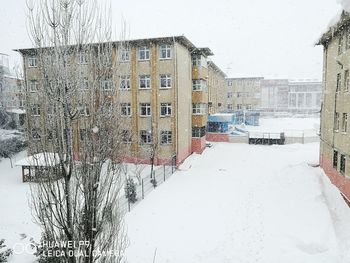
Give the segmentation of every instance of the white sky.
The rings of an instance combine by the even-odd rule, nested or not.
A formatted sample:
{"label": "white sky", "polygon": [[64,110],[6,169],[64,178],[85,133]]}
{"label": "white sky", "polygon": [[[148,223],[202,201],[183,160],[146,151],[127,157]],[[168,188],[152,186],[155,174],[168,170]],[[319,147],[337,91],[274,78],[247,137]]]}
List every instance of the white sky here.
{"label": "white sky", "polygon": [[[163,36],[184,35],[198,47],[209,47],[215,54],[211,59],[230,77],[262,76],[266,78],[311,78],[322,79],[322,47],[314,47],[314,43],[326,28],[330,20],[339,11],[340,7],[335,0],[220,0],[213,1],[205,0],[178,0],[174,1],[148,0],[112,0],[112,11],[117,33],[122,16],[127,21],[130,38],[143,38]],[[12,49],[32,46],[27,33],[25,23],[25,0],[1,0],[0,17],[0,53],[7,53],[11,55],[11,61],[19,63],[20,58]]]}

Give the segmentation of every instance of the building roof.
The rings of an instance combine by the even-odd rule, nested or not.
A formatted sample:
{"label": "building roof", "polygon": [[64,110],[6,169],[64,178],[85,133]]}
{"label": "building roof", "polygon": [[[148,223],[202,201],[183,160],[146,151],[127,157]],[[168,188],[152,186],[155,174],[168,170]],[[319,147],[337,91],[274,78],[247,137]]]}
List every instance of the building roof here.
{"label": "building roof", "polygon": [[350,24],[350,17],[349,13],[343,10],[343,11],[334,18],[331,22],[328,29],[327,30],[319,39],[316,44],[317,45],[327,45],[333,38],[333,37],[337,35],[339,31],[343,30],[342,29]]}
{"label": "building roof", "polygon": [[[115,41],[99,43],[92,43],[92,45],[96,45],[106,43],[111,43],[115,46],[121,45],[126,43],[130,45],[136,45],[134,46],[142,45],[148,43],[170,43],[177,42],[181,44],[186,47],[186,48],[192,52],[197,52],[202,54],[206,56],[213,55],[212,51],[208,48],[207,47],[203,48],[197,48],[189,39],[182,35],[183,36],[177,36],[161,37],[153,38],[135,39],[120,41]],[[13,50],[24,54],[29,54],[34,53],[38,49],[36,48],[27,48],[23,49],[15,49]],[[73,47],[77,45],[71,45]],[[51,47],[47,47],[45,48],[49,48]]]}
{"label": "building roof", "polygon": [[227,77],[225,73],[213,62],[212,61],[208,61],[208,66],[212,68],[214,70],[218,72],[224,77],[226,78]]}
{"label": "building roof", "polygon": [[60,159],[57,153],[39,153],[31,156],[26,157],[20,160],[15,163],[15,166],[28,166],[35,167],[33,166],[40,167],[46,167],[55,166],[59,164],[59,161]]}

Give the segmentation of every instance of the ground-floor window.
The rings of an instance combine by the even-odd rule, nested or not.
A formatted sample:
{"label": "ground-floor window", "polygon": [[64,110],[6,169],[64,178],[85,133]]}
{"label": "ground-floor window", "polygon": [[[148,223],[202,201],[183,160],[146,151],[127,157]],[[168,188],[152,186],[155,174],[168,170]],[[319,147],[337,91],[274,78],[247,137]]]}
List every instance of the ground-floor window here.
{"label": "ground-floor window", "polygon": [[345,155],[341,154],[340,161],[340,171],[344,176],[345,172],[346,163],[346,159]]}
{"label": "ground-floor window", "polygon": [[338,166],[338,151],[334,150],[333,155],[333,166],[336,170]]}
{"label": "ground-floor window", "polygon": [[192,137],[199,138],[200,138],[204,136],[205,136],[206,132],[206,127],[204,126],[202,127],[196,127],[192,128]]}

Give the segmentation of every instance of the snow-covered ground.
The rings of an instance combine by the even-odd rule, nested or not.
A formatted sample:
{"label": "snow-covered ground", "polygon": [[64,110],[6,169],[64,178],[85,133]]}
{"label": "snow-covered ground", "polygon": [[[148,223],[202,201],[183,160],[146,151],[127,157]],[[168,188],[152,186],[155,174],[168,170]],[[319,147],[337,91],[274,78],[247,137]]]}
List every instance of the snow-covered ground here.
{"label": "snow-covered ground", "polygon": [[284,132],[286,136],[293,136],[297,137],[304,136],[316,136],[319,131],[320,123],[320,118],[260,118],[259,126],[245,126],[245,129],[251,132],[277,133]]}
{"label": "snow-covered ground", "polygon": [[216,262],[262,262],[321,263],[350,262],[350,211],[336,189],[330,183],[320,168],[311,168],[308,163],[318,163],[318,144],[275,146],[258,146],[238,144],[219,143],[208,149],[201,156],[196,155],[187,160],[180,171],[164,184],[154,191],[149,196],[127,215],[127,221],[130,243],[127,255],[130,263],[153,262],[171,262],[211,263]]}
{"label": "snow-covered ground", "polygon": [[[280,262],[350,263],[350,210],[320,168],[311,168],[308,163],[318,163],[318,144],[274,146],[259,146],[240,144],[219,143],[208,149],[201,155],[191,155],[172,177],[149,194],[126,217],[130,245],[126,252],[129,263],[160,262],[208,263],[215,262],[228,262],[232,263],[257,262],[263,263]],[[21,172],[19,167],[11,168],[8,159],[3,159],[0,163],[0,238],[5,238],[7,246],[12,247],[17,243],[28,244],[31,236],[38,240],[39,236],[39,229],[32,221],[27,199],[29,185],[21,183]],[[26,254],[12,256],[11,263],[33,263],[34,257]],[[25,156],[23,152],[16,156],[17,160]],[[22,232],[28,236],[22,240]]]}

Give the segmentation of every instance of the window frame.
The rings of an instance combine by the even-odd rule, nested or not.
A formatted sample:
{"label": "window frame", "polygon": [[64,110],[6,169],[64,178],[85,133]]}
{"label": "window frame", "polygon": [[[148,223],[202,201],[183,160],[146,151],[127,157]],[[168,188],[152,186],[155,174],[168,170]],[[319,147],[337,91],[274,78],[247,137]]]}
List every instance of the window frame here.
{"label": "window frame", "polygon": [[[172,107],[171,103],[160,103],[160,117],[171,117],[172,115]],[[161,114],[163,113],[162,109],[165,109],[166,114]]]}
{"label": "window frame", "polygon": [[130,90],[131,88],[131,86],[130,75],[122,75],[124,76],[120,76],[119,86],[119,90],[126,91],[126,90]]}
{"label": "window frame", "polygon": [[[147,46],[143,46],[138,48],[138,60],[141,61],[149,61],[150,59],[150,48]],[[141,54],[144,53],[144,58],[141,57]]]}
{"label": "window frame", "polygon": [[[132,113],[131,103],[127,103],[128,102],[124,103],[120,103],[120,108],[121,116],[128,117],[129,117],[133,114]],[[124,114],[125,113],[127,114]]]}
{"label": "window frame", "polygon": [[[160,79],[159,88],[162,89],[171,89],[172,87],[172,75],[170,74],[160,74],[160,78],[159,81]],[[164,87],[162,86],[163,82],[161,81],[165,81],[165,85]]]}
{"label": "window frame", "polygon": [[166,131],[164,130],[160,132],[160,144],[163,145],[171,145],[173,143],[172,138],[172,131],[166,130]]}
{"label": "window frame", "polygon": [[[152,112],[151,103],[140,103],[139,108],[140,106],[140,111],[139,113],[140,117],[150,117],[152,116]],[[145,114],[141,114],[144,112],[145,112]]]}
{"label": "window frame", "polygon": [[[150,90],[151,88],[151,76],[149,75],[139,75],[139,89],[142,90]],[[145,86],[146,87],[141,87],[141,83],[144,82]]]}
{"label": "window frame", "polygon": [[[152,144],[152,133],[150,131],[144,130],[140,130],[140,144],[143,145],[147,145]],[[147,140],[143,140],[143,138],[147,138]]]}
{"label": "window frame", "polygon": [[[162,60],[167,60],[172,58],[172,45],[168,44],[161,44],[159,47],[159,59]],[[163,54],[165,54],[164,58],[163,55]]]}
{"label": "window frame", "polygon": [[38,63],[37,58],[36,56],[29,56],[28,59],[28,68],[36,68],[38,67]]}

